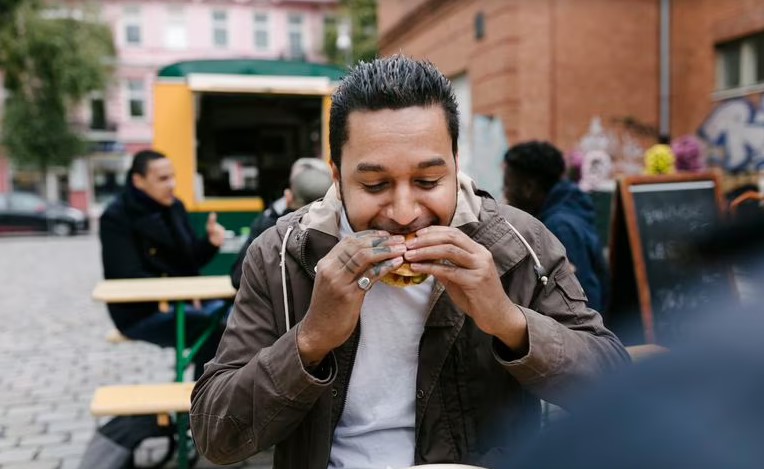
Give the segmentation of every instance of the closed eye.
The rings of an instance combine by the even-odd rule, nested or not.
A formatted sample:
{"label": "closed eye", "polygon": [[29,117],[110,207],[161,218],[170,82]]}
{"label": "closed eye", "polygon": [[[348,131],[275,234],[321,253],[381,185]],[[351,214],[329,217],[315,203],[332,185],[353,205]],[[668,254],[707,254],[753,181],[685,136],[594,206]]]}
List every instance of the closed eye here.
{"label": "closed eye", "polygon": [[442,178],[441,178],[434,180],[430,180],[420,179],[415,181],[415,182],[420,188],[428,190],[428,189],[432,189],[438,186]]}
{"label": "closed eye", "polygon": [[380,182],[382,183],[372,184],[362,184],[364,190],[370,193],[378,193],[382,191],[390,185],[386,182]]}

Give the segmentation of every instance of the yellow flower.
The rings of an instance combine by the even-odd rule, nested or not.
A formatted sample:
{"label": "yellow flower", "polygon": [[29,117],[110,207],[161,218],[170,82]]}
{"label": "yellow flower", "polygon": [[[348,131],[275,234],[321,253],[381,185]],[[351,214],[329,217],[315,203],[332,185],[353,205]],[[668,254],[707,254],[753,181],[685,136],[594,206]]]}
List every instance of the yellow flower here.
{"label": "yellow flower", "polygon": [[675,163],[675,157],[669,145],[661,144],[656,144],[649,148],[645,154],[645,173],[649,175],[670,174],[676,172]]}

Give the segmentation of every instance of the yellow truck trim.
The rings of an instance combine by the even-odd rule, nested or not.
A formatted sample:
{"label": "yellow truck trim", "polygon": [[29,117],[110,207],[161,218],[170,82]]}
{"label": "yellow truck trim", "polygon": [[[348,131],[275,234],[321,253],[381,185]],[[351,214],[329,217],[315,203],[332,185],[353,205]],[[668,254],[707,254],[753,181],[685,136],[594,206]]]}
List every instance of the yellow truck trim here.
{"label": "yellow truck trim", "polygon": [[[195,188],[196,175],[195,94],[186,80],[160,80],[154,84],[154,148],[163,153],[172,161],[176,174],[176,195],[185,205],[189,212],[208,212],[212,211],[229,212],[256,212],[264,210],[264,203],[261,197],[243,198],[213,198],[197,199]],[[322,97],[322,145],[325,158],[330,162],[329,141],[329,117],[332,87],[330,86],[321,93],[310,93],[315,96]]]}

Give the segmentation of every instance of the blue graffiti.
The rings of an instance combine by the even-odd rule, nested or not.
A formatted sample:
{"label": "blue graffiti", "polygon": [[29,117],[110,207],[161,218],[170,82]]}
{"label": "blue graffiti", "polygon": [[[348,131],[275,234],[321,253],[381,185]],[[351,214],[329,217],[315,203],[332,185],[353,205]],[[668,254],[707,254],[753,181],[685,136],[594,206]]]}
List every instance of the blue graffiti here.
{"label": "blue graffiti", "polygon": [[762,95],[759,110],[748,100],[743,98],[728,100],[718,105],[706,120],[699,130],[699,136],[709,144],[712,162],[719,163],[727,170],[733,172],[757,170],[764,169],[764,95]]}

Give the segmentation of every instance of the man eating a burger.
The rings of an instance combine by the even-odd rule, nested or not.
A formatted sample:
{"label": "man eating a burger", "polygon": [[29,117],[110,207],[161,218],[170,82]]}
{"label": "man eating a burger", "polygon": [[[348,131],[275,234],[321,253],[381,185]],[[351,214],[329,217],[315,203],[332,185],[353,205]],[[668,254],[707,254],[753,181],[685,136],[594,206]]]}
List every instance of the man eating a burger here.
{"label": "man eating a burger", "polygon": [[450,82],[431,64],[395,55],[360,64],[343,79],[334,94],[330,114],[330,150],[334,185],[323,199],[282,218],[249,247],[235,304],[215,359],[208,364],[192,395],[192,434],[201,453],[215,463],[233,464],[275,444],[274,468],[401,468],[424,463],[490,464],[490,458],[510,459],[522,440],[539,427],[541,399],[560,404],[600,376],[628,362],[628,355],[616,337],[603,326],[599,313],[585,307],[585,297],[558,241],[534,217],[497,202],[458,172],[458,112]]}

